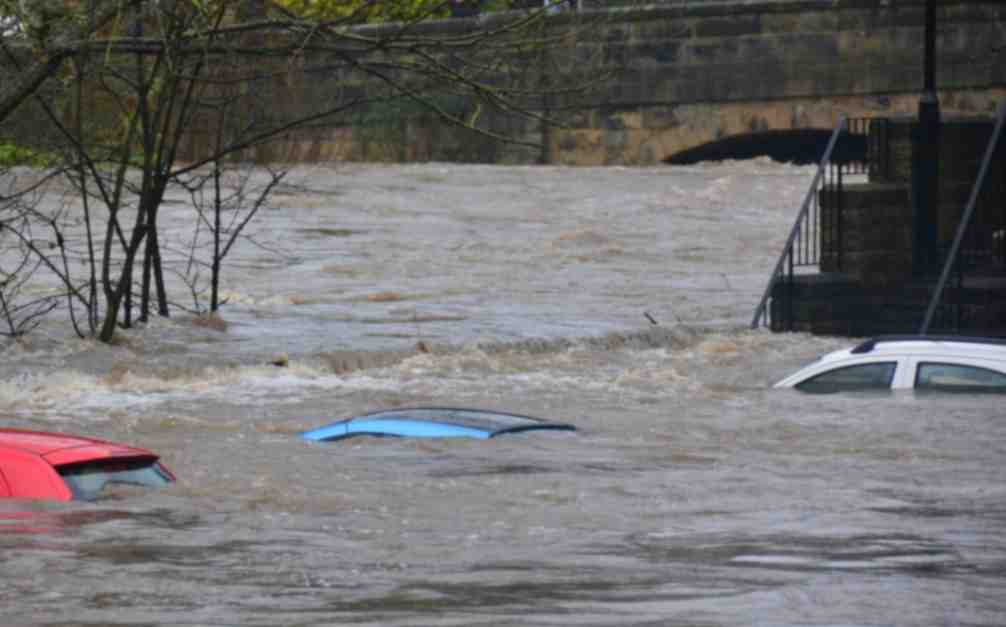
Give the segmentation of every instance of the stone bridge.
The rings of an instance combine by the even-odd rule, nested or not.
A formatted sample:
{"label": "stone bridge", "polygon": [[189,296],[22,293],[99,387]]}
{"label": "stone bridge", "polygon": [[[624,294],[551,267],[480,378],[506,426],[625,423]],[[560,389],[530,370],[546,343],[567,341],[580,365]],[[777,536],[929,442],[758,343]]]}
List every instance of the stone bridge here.
{"label": "stone bridge", "polygon": [[[606,55],[623,60],[625,68],[583,115],[574,117],[570,129],[556,131],[549,146],[549,161],[574,164],[647,164],[705,156],[751,156],[754,144],[798,155],[800,143],[818,146],[824,139],[812,129],[832,129],[842,114],[852,117],[915,115],[923,81],[924,2],[871,0],[798,0],[721,3],[695,2],[632,12],[611,26],[611,38],[601,43]],[[1006,8],[1001,3],[941,3],[938,13],[936,75],[943,108],[946,115],[992,115],[997,102],[1006,96]]]}
{"label": "stone bridge", "polygon": [[[525,122],[507,127],[513,135],[541,143],[540,151],[502,144],[428,120],[394,124],[396,136],[377,137],[350,127],[312,129],[312,136],[292,139],[273,156],[292,160],[427,160],[586,165],[644,165],[709,157],[750,156],[770,145],[795,154],[820,144],[822,132],[832,129],[840,116],[861,117],[915,115],[923,80],[924,0],[738,0],[734,2],[685,1],[673,4],[657,4],[631,9],[609,10],[601,32],[573,44],[615,71],[590,97],[554,103],[543,113],[562,124],[558,128]],[[944,115],[990,115],[1006,94],[1006,2],[938,0],[936,78]],[[452,19],[451,29],[479,28],[478,18]]]}

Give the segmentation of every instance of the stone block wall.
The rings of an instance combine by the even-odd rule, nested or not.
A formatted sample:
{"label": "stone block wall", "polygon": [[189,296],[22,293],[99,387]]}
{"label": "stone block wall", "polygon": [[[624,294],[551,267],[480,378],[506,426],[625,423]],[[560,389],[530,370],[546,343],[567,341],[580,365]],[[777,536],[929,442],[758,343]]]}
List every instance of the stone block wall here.
{"label": "stone block wall", "polygon": [[[774,129],[833,128],[840,115],[892,117],[915,114],[922,83],[924,0],[747,0],[725,1],[684,0],[665,4],[645,4],[560,14],[548,18],[558,27],[579,19],[590,25],[577,36],[567,37],[550,52],[568,64],[587,64],[598,81],[592,92],[563,98],[559,93],[540,102],[535,112],[557,123],[554,127],[521,117],[487,113],[478,122],[483,130],[542,145],[537,149],[497,140],[452,126],[420,112],[399,117],[362,115],[372,121],[362,126],[357,115],[326,119],[288,135],[261,153],[263,158],[294,161],[339,159],[362,160],[429,160],[516,163],[545,162],[574,165],[656,165],[678,152],[729,136]],[[939,0],[937,80],[944,114],[990,114],[1006,95],[1006,3],[989,0]],[[273,105],[265,109],[290,114],[314,112],[332,100],[370,89],[339,74],[298,76],[296,70],[257,87]],[[431,36],[444,33],[455,35],[490,27],[502,17],[490,15],[446,20],[424,25]],[[537,58],[524,60],[530,70],[546,67]],[[197,153],[201,141],[197,136],[187,143]],[[6,125],[1,131],[16,134],[20,130]]]}
{"label": "stone block wall", "polygon": [[[842,273],[868,286],[896,285],[911,279],[913,267],[913,210],[910,185],[906,183],[871,183],[847,186],[841,199],[825,192],[820,195],[821,219],[821,273]],[[988,200],[978,205],[976,221],[979,226],[972,242],[976,250],[992,250],[994,234],[1006,227],[1006,213],[1001,195],[995,195],[1004,182],[1001,174],[984,195]],[[939,234],[941,247],[949,249],[972,189],[972,182],[942,184],[939,211]]]}
{"label": "stone block wall", "polygon": [[[911,189],[912,136],[917,126],[913,119],[874,120],[870,129],[871,158],[869,183],[845,185],[841,195],[826,187],[819,195],[821,259],[820,268],[823,275],[833,274],[829,288],[844,290],[843,302],[831,304],[821,286],[808,281],[796,293],[795,314],[810,322],[819,314],[824,321],[865,320],[864,312],[884,300],[884,307],[897,309],[906,298],[914,301],[911,316],[924,302],[924,294],[909,294],[907,285],[926,281],[913,276],[914,244],[914,212]],[[949,119],[941,129],[940,192],[937,210],[939,246],[944,253],[949,250],[971,195],[993,130],[989,120]],[[992,160],[990,175],[976,205],[972,229],[964,241],[963,251],[971,270],[1001,273],[1006,251],[997,247],[996,234],[1006,231],[1006,145]],[[994,308],[988,303],[966,303],[973,296],[965,291],[955,297],[961,304],[955,314],[995,327],[994,320],[1006,306]],[[904,323],[909,314],[891,314]],[[814,332],[837,332],[818,329]]]}
{"label": "stone block wall", "polygon": [[[659,162],[678,152],[723,137],[771,129],[832,128],[841,113],[856,117],[914,114],[922,81],[923,2],[851,0],[713,3],[686,2],[679,5],[627,12],[609,26],[609,38],[577,45],[601,47],[598,54],[620,70],[587,102],[562,102],[554,113],[571,128],[554,132],[550,152],[556,162],[571,164],[645,164]],[[1006,79],[1006,55],[991,42],[1003,40],[1006,9],[998,3],[940,4],[937,80],[946,113],[991,113],[1006,91],[987,91]],[[567,111],[574,112],[572,120],[562,118]]]}
{"label": "stone block wall", "polygon": [[[864,337],[886,334],[916,333],[924,319],[932,292],[931,284],[913,282],[884,286],[866,286],[843,275],[799,275],[792,284],[780,280],[773,287],[770,316],[774,332],[790,330],[825,335]],[[939,308],[930,329],[930,333],[958,333],[967,335],[1006,336],[1006,287],[987,288],[952,288],[948,290],[948,302],[956,304]]]}
{"label": "stone block wall", "polygon": [[[937,237],[942,248],[949,249],[971,195],[993,131],[994,120],[949,116],[944,118],[940,130],[939,203],[937,209]],[[876,119],[871,121],[870,134],[871,155],[870,178],[872,182],[903,187],[908,204],[907,223],[911,223],[911,199],[913,135],[917,130],[916,120],[906,117],[890,119]],[[1006,143],[993,154],[989,175],[979,196],[973,221],[977,225],[970,244],[985,249],[992,249],[994,234],[1006,227]],[[849,202],[857,203],[860,196],[871,192],[853,187],[849,189]],[[878,198],[878,210],[883,212],[888,201]]]}
{"label": "stone block wall", "polygon": [[[660,163],[676,153],[725,137],[773,129],[833,128],[840,115],[892,117],[915,114],[922,81],[923,0],[739,0],[732,2],[687,1],[586,11],[550,17],[558,27],[583,18],[591,25],[578,37],[567,37],[554,54],[587,65],[601,79],[590,93],[564,97],[557,94],[541,102],[538,111],[556,125],[485,111],[478,122],[483,130],[542,145],[539,149],[499,141],[419,113],[362,127],[352,119],[332,119],[291,134],[269,151],[270,158],[292,160],[478,161],[500,163],[551,163],[571,165],[644,165]],[[989,114],[1006,94],[1006,6],[996,1],[940,3],[937,80],[946,114]],[[431,34],[482,28],[496,18],[483,16],[428,24]],[[346,86],[323,87],[318,81],[340,82],[339,76],[304,79],[320,94],[337,93]],[[305,91],[299,98],[283,98],[284,106],[311,108],[311,94]],[[527,60],[533,68],[541,61]]]}
{"label": "stone block wall", "polygon": [[905,281],[912,274],[912,208],[909,186],[897,183],[874,183],[846,186],[841,198],[834,194],[824,193],[820,194],[822,251],[821,258],[821,272],[842,273],[865,285],[878,286],[895,284]]}

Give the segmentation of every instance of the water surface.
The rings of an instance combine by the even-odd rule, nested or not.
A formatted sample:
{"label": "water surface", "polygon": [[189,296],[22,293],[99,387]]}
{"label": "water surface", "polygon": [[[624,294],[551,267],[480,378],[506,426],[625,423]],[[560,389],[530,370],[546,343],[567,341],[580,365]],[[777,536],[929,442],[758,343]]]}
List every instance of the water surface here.
{"label": "water surface", "polygon": [[[4,425],[84,434],[151,447],[179,476],[178,484],[157,493],[125,493],[90,504],[0,502],[0,612],[5,624],[60,625],[1000,625],[1006,615],[1006,422],[1000,397],[899,394],[811,396],[768,389],[776,379],[847,340],[748,330],[748,322],[814,171],[808,168],[754,161],[670,168],[586,168],[419,165],[359,165],[296,169],[227,263],[224,330],[197,325],[185,314],[125,332],[115,347],[72,338],[57,326],[0,349],[0,417]],[[332,444],[304,443],[298,432],[360,411],[419,404],[465,405],[534,415],[576,424],[577,433],[539,433],[487,440],[354,439]],[[164,213],[167,248],[183,252],[194,216],[181,196]]]}

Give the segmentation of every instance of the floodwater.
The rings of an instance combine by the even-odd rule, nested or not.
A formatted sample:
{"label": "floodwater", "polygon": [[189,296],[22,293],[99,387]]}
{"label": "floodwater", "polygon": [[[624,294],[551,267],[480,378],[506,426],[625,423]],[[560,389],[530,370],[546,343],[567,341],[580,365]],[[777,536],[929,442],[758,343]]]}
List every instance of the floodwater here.
{"label": "floodwater", "polygon": [[[161,492],[120,494],[92,503],[0,502],[0,625],[320,625],[919,625],[1003,625],[1006,621],[1006,422],[1001,397],[898,394],[813,396],[769,389],[774,380],[847,340],[749,330],[747,325],[814,170],[759,160],[696,166],[630,169],[449,165],[353,165],[294,170],[226,261],[224,325],[203,326],[183,314],[123,333],[114,347],[73,338],[58,324],[0,349],[0,419],[5,426],[72,432],[155,449],[180,480]],[[356,412],[428,404],[474,406],[529,414],[574,423],[579,431],[527,434],[489,440],[354,439],[331,444],[305,443],[298,432]],[[165,248],[183,264],[193,221],[192,207],[179,195],[164,210]],[[180,302],[192,297],[177,282],[171,295]]]}

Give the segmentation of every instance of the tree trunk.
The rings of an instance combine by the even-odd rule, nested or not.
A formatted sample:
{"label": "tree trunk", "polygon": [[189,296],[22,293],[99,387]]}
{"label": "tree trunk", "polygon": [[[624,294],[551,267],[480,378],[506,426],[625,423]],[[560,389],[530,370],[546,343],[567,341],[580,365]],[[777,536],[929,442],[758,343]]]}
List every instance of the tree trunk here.
{"label": "tree trunk", "polygon": [[221,261],[221,192],[220,188],[221,182],[219,162],[215,162],[214,175],[215,194],[213,239],[214,249],[212,258],[211,279],[211,297],[210,312],[217,312],[219,305],[219,280]]}

